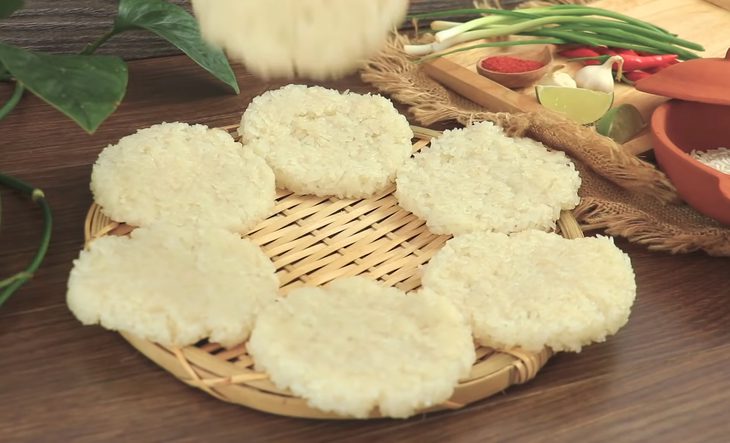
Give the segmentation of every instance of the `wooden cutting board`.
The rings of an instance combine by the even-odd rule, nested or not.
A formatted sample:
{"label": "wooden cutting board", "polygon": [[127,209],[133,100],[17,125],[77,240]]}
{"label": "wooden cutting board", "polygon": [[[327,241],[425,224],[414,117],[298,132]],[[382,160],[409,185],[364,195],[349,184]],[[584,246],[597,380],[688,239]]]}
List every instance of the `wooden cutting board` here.
{"label": "wooden cutting board", "polygon": [[[598,0],[590,5],[615,11],[650,22],[674,33],[685,39],[696,42],[704,46],[706,51],[698,54],[704,57],[723,57],[730,46],[730,11],[713,3],[722,4],[730,8],[730,0],[712,0],[713,4],[704,0]],[[471,71],[472,75],[446,63],[433,65],[439,70],[446,70],[435,74],[448,76],[454,74],[459,75],[462,91],[481,95],[483,103],[490,103],[494,95],[498,96],[497,107],[501,103],[510,103],[508,107],[493,110],[498,111],[535,110],[534,88],[527,88],[519,92],[531,99],[511,97],[508,90],[494,85],[476,73],[476,62],[487,55],[505,51],[522,52],[535,51],[529,46],[502,49],[490,48],[467,51],[447,56],[445,58]],[[668,99],[640,92],[627,85],[617,84],[615,92],[615,105],[630,103],[637,107],[647,121],[655,108]],[[640,153],[650,149],[650,139],[646,133],[623,146],[635,153]],[[578,63],[567,63],[560,58],[556,58],[554,63],[566,63],[566,70],[573,72],[581,67]]]}

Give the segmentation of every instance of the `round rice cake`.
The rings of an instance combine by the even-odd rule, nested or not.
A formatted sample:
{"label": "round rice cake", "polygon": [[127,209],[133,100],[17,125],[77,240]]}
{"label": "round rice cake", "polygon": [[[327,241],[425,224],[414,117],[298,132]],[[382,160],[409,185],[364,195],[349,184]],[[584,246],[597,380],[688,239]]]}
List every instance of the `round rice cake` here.
{"label": "round rice cake", "polygon": [[99,324],[108,329],[122,331],[165,345],[180,347],[193,344],[206,337],[229,348],[248,339],[257,313],[277,297],[278,281],[273,264],[258,246],[238,235],[219,228],[201,228],[155,225],[134,230],[129,237],[109,236],[98,238],[75,261],[68,281],[67,302],[70,309],[84,325]]}
{"label": "round rice cake", "polygon": [[158,222],[179,225],[216,226],[243,233],[249,230],[271,213],[275,202],[275,181],[273,173],[264,160],[240,145],[224,130],[182,123],[162,123],[138,131],[134,134],[124,137],[115,145],[110,145],[102,151],[93,167],[91,178],[91,189],[95,200],[103,209],[104,213],[116,221],[124,222],[137,226],[146,226]]}
{"label": "round rice cake", "polygon": [[246,69],[262,78],[279,77],[306,77],[318,80],[340,77],[354,71],[386,45],[387,35],[403,21],[408,7],[407,0],[237,0],[192,0],[193,10],[200,25],[202,35],[209,42],[224,49],[228,56],[246,65]]}
{"label": "round rice cake", "polygon": [[627,322],[636,293],[635,279],[629,257],[614,245],[610,237],[566,239],[556,234],[530,230],[509,235],[499,233],[481,232],[468,234],[449,240],[424,269],[422,279],[424,292],[442,295],[452,300],[470,321],[476,340],[483,345],[502,349],[516,347],[537,351],[547,346],[556,351],[580,351],[582,346],[595,342],[601,342],[616,332]]}
{"label": "round rice cake", "polygon": [[405,117],[398,113],[389,100],[379,95],[364,95],[301,85],[288,85],[280,89],[267,92],[255,98],[243,114],[239,130],[244,145],[263,157],[274,171],[278,185],[300,194],[313,194],[319,196],[336,196],[342,198],[364,198],[383,190],[393,182],[397,170],[411,154],[413,133]]}
{"label": "round rice cake", "polygon": [[312,407],[346,416],[365,418],[377,407],[383,416],[406,417],[415,414],[419,409],[442,403],[450,397],[459,379],[468,375],[475,360],[475,352],[469,328],[456,308],[445,298],[431,295],[407,294],[395,288],[386,287],[363,277],[337,279],[324,287],[307,287],[294,290],[285,298],[267,307],[258,318],[247,347],[254,360],[257,369],[265,371],[275,385],[305,399]]}
{"label": "round rice cake", "polygon": [[510,233],[528,229],[552,230],[561,211],[574,208],[580,201],[578,194],[581,180],[573,164],[562,152],[548,150],[543,144],[528,138],[510,138],[498,127],[489,122],[480,122],[461,129],[448,130],[431,142],[431,146],[416,154],[399,169],[396,180],[396,195],[400,206],[425,220],[430,230],[436,234],[461,234],[482,230]]}

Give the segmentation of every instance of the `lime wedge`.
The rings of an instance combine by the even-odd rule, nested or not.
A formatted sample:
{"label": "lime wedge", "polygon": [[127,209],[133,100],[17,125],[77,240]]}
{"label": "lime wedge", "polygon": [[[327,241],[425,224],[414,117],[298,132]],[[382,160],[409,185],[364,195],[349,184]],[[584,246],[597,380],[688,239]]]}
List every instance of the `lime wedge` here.
{"label": "lime wedge", "polygon": [[613,94],[581,88],[577,88],[553,86],[536,85],[536,95],[538,100],[544,107],[563,114],[575,121],[581,124],[589,124],[598,120],[610,109],[613,102]]}
{"label": "lime wedge", "polygon": [[596,122],[596,129],[598,133],[609,137],[618,143],[622,144],[629,141],[646,127],[646,123],[643,117],[637,108],[630,104],[623,104],[610,110]]}

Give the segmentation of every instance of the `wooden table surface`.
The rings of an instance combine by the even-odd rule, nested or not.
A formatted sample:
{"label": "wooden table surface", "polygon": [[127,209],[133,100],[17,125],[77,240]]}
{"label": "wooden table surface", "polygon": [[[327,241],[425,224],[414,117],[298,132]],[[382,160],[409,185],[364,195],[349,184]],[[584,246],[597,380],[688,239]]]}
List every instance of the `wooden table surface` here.
{"label": "wooden table surface", "polygon": [[[261,82],[238,70],[242,93],[235,97],[187,59],[179,56],[132,62],[128,95],[117,113],[93,136],[88,136],[53,109],[30,96],[0,125],[0,170],[26,180],[44,189],[54,209],[55,223],[50,251],[37,277],[0,308],[0,441],[336,441],[479,441],[492,440],[561,441],[727,441],[730,425],[730,259],[696,254],[671,256],[619,241],[618,245],[630,254],[637,274],[638,296],[629,324],[606,343],[590,346],[581,353],[556,355],[533,381],[463,409],[400,420],[326,422],[278,417],[221,402],[172,378],[128,345],[120,336],[97,327],[82,327],[65,307],[65,283],[72,263],[83,243],[82,224],[91,199],[88,185],[91,166],[101,148],[138,128],[162,121],[181,121],[219,125],[236,123],[250,98],[277,84]],[[38,244],[40,215],[33,205],[2,189],[3,217],[0,238],[0,275],[7,276],[27,263]],[[361,92],[370,89],[355,77],[326,85]],[[0,102],[9,96],[9,85],[0,85]]]}

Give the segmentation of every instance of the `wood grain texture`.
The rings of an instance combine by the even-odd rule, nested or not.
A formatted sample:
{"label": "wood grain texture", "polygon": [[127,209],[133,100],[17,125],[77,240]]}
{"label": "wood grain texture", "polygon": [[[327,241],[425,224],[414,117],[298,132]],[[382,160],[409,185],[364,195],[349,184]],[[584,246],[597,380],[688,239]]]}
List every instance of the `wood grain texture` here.
{"label": "wood grain texture", "polygon": [[[0,124],[0,169],[44,188],[56,215],[52,241],[47,259],[35,278],[0,309],[0,442],[69,441],[369,441],[579,441],[583,442],[628,441],[725,441],[730,430],[727,410],[730,403],[730,292],[730,259],[696,254],[677,256],[654,253],[619,240],[618,245],[630,254],[637,274],[638,297],[629,325],[605,343],[587,347],[581,354],[559,354],[529,383],[463,409],[404,420],[325,422],[277,417],[218,401],[181,383],[144,358],[116,334],[97,327],[82,327],[70,314],[64,304],[66,277],[83,241],[82,224],[91,199],[88,187],[91,165],[102,148],[141,127],[162,121],[178,120],[218,125],[237,123],[244,107],[254,96],[279,84],[260,81],[238,70],[242,93],[237,97],[184,57],[177,56],[131,62],[129,94],[119,110],[91,137],[54,110],[33,97],[25,97],[19,108]],[[0,234],[0,276],[19,269],[32,256],[40,231],[39,215],[31,204],[2,189],[5,216]],[[327,86],[362,92],[370,89],[353,76]],[[0,84],[0,102],[10,95],[8,85]]]}
{"label": "wood grain texture", "polygon": [[[0,40],[33,50],[70,53],[77,52],[106,32],[111,25],[117,6],[117,0],[26,0],[26,7],[7,20],[0,21]],[[102,47],[98,53],[119,55],[128,59],[142,58],[159,55],[167,55],[177,53],[177,49],[151,33],[141,31],[125,33],[115,37]],[[451,8],[468,7],[472,5],[472,0],[411,0],[411,13]],[[190,10],[190,0],[169,0],[170,2],[181,5]],[[507,0],[502,3],[506,5],[519,2],[519,0]]]}

